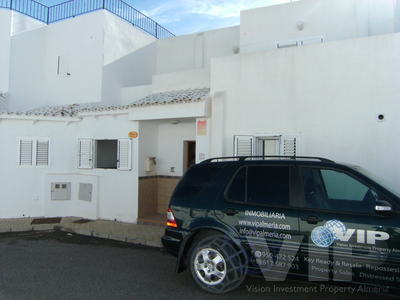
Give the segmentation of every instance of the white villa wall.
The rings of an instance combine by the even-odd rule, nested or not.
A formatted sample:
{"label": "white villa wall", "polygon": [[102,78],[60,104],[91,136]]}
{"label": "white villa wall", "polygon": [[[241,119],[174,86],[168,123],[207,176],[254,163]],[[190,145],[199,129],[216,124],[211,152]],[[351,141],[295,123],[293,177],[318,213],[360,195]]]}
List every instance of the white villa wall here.
{"label": "white villa wall", "polygon": [[158,122],[150,121],[140,121],[139,124],[139,162],[138,160],[139,166],[139,175],[140,177],[157,175],[156,169],[151,172],[145,172],[145,161],[147,157],[158,157],[158,141],[159,139]]}
{"label": "white villa wall", "polygon": [[0,92],[8,92],[9,88],[10,65],[11,41],[11,36],[27,31],[41,27],[45,26],[45,24],[29,17],[23,15],[17,12],[12,11],[8,9],[0,9],[0,77]]}
{"label": "white villa wall", "polygon": [[[400,142],[396,137],[400,135],[400,120],[397,113],[400,108],[400,87],[398,83],[400,76],[400,34],[384,35],[295,48],[281,49],[214,60],[212,68],[212,93],[224,92],[218,103],[225,106],[213,109],[213,121],[221,117],[214,112],[219,112],[224,119],[224,125],[213,128],[213,141],[223,139],[223,149],[218,148],[218,144],[212,144],[212,155],[232,155],[233,136],[239,134],[255,135],[298,134],[300,146],[298,155],[322,156],[330,158],[336,161],[349,163],[361,166],[380,177],[390,186],[399,192],[400,162],[397,158],[400,147]],[[385,121],[377,122],[377,114],[385,113]]]}
{"label": "white villa wall", "polygon": [[131,87],[151,84],[152,79],[152,75],[155,71],[156,61],[156,38],[146,33],[138,28],[106,11],[104,11],[104,61],[102,97],[103,101],[109,103],[124,103],[122,89],[125,87]]}
{"label": "white villa wall", "polygon": [[[183,161],[184,157],[183,153],[184,149],[184,141],[196,141],[196,124],[194,119],[190,119],[188,120],[181,120],[181,123],[174,125],[167,121],[162,122],[159,124],[158,135],[158,144],[157,167],[157,175],[166,176],[183,176]],[[174,172],[171,172],[171,167],[174,167]]]}
{"label": "white villa wall", "polygon": [[[0,182],[2,182],[2,209],[0,213],[0,218],[5,218],[29,216],[60,216],[73,215],[90,218],[95,215],[97,218],[133,222],[137,222],[138,180],[138,140],[132,140],[132,159],[133,163],[131,171],[93,169],[87,170],[77,168],[78,154],[78,138],[109,139],[127,138],[129,131],[138,130],[138,123],[127,120],[126,116],[107,116],[86,118],[79,122],[74,122],[68,125],[64,122],[58,122],[40,121],[36,123],[32,121],[12,120],[2,120],[0,127],[0,137],[2,141],[2,147],[0,147],[0,164],[2,168],[0,175]],[[17,137],[41,137],[50,139],[50,164],[48,168],[26,167],[17,166]],[[64,178],[76,182],[98,182],[98,188],[94,193],[95,198],[92,203],[83,203],[79,201],[59,201],[49,204],[49,181],[58,182]]]}
{"label": "white villa wall", "polygon": [[[101,10],[92,13],[55,23],[39,29],[23,33],[12,37],[11,67],[10,110],[24,110],[45,105],[58,105],[78,103],[99,102],[118,104],[122,103],[121,89],[125,87],[150,84],[155,71],[156,57],[156,51],[155,38],[106,11]],[[59,55],[61,59],[60,67],[58,63]]]}
{"label": "white villa wall", "polygon": [[[0,136],[1,140],[0,155],[0,163],[1,167],[0,178],[2,192],[1,196],[2,202],[2,208],[0,211],[0,218],[6,218],[36,216],[45,216],[44,204],[45,194],[45,177],[48,172],[71,172],[75,170],[76,166],[76,160],[72,152],[75,145],[74,138],[75,130],[74,125],[69,126],[65,126],[65,123],[49,122],[39,122],[34,125],[32,121],[10,120],[2,120],[0,127]],[[22,167],[17,166],[17,137],[23,137],[50,138],[50,168]]]}
{"label": "white villa wall", "polygon": [[[162,120],[140,121],[139,144],[139,157],[140,171],[139,176],[152,176],[156,175],[161,176],[183,176],[183,163],[184,157],[183,153],[184,149],[184,141],[196,141],[196,126],[195,119],[191,118],[189,119],[181,119],[179,124],[171,124],[172,120]],[[156,157],[156,169],[152,172],[146,172],[144,166],[147,157]],[[171,172],[171,167],[175,168],[175,172]]]}
{"label": "white villa wall", "polygon": [[10,43],[11,21],[11,12],[8,10],[0,9],[0,91],[7,92],[9,87],[9,77],[10,55]]}
{"label": "white villa wall", "polygon": [[199,69],[196,69],[184,71],[167,73],[161,74],[157,74],[153,76],[152,85],[152,91],[156,93],[157,92],[161,92],[175,90],[194,88],[204,88],[210,86],[210,72],[208,68],[203,68]]}
{"label": "white villa wall", "polygon": [[121,103],[122,105],[131,104],[131,103],[139,100],[151,94],[152,90],[152,86],[153,85],[149,84],[148,85],[144,85],[129,87],[123,87],[121,90]]}
{"label": "white villa wall", "polygon": [[[10,110],[22,110],[45,105],[57,105],[90,102],[96,102],[101,100],[101,91],[103,59],[103,28],[104,14],[100,11],[60,22],[35,30],[17,35],[12,38],[11,53],[10,94]],[[59,55],[61,58],[60,75],[57,74]],[[70,72],[70,77],[65,73]]]}
{"label": "white villa wall", "polygon": [[104,14],[104,20],[103,24],[104,28],[104,65],[108,65],[126,56],[139,49],[156,41],[157,39],[153,36],[136,27],[120,18],[107,11],[99,11]]}
{"label": "white villa wall", "polygon": [[11,34],[12,36],[17,34],[36,29],[42,27],[46,26],[46,23],[37,20],[22,14],[18,12],[12,11],[10,11],[11,15],[12,15],[11,22]]}
{"label": "white villa wall", "polygon": [[[130,100],[126,99],[124,94],[123,89],[128,88],[132,88],[138,86],[149,85],[152,81],[152,75],[155,69],[155,58],[156,50],[155,43],[150,43],[152,44],[145,45],[139,49],[109,64],[104,66],[103,70],[102,89],[102,100],[107,103],[115,103],[120,104],[128,102],[129,103],[133,102],[137,97],[133,96]],[[136,30],[136,32],[131,32],[133,37],[140,31],[132,26],[132,30]]]}
{"label": "white villa wall", "polygon": [[[115,219],[125,222],[136,222],[138,213],[137,209],[138,197],[138,176],[139,172],[138,159],[139,148],[138,143],[138,139],[132,139],[132,171],[127,171],[98,169],[86,170],[80,169],[79,173],[89,175],[97,175],[99,179],[99,205],[98,216],[102,219]],[[127,138],[130,131],[139,131],[138,122],[128,121],[126,115],[108,116],[85,118],[78,124],[75,136],[75,146],[78,138],[107,139],[114,139]],[[77,157],[76,149],[74,157]]]}
{"label": "white villa wall", "polygon": [[45,72],[45,62],[51,58],[46,58],[46,43],[45,28],[40,29],[18,35],[12,38],[10,61],[10,67],[9,111],[17,111],[39,106],[43,104],[44,96],[44,88],[47,86]]}
{"label": "white villa wall", "polygon": [[[286,4],[278,5],[255,9],[242,11],[241,16],[240,36],[241,52],[245,53],[276,48],[277,41],[294,40],[322,36],[325,41],[330,41],[396,32],[396,16],[400,11],[399,0],[338,0],[332,1],[310,0],[304,0]],[[304,22],[304,27],[301,31],[297,27],[298,22]]]}
{"label": "white villa wall", "polygon": [[194,69],[209,68],[211,57],[219,57],[233,54],[233,47],[239,46],[239,26],[235,26],[201,33],[174,37],[175,38],[157,41],[157,61],[156,74],[176,72]]}

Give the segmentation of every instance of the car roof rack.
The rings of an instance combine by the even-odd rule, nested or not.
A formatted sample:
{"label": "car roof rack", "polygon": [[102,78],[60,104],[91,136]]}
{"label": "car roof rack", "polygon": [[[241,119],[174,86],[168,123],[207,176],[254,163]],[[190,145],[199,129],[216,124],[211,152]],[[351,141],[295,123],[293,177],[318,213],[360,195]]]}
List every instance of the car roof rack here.
{"label": "car roof rack", "polygon": [[334,161],[324,158],[320,157],[306,156],[232,156],[228,157],[220,157],[212,158],[202,161],[201,163],[223,162],[224,161],[236,161],[257,160],[267,160],[271,159],[280,160],[316,160],[321,162],[330,163],[335,163]]}

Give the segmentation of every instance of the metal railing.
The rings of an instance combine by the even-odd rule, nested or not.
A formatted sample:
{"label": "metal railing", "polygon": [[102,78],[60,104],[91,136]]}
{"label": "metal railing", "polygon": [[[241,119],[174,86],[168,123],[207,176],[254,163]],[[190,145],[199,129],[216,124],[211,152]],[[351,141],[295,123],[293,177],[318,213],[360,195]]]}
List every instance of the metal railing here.
{"label": "metal railing", "polygon": [[112,13],[135,26],[159,39],[169,38],[175,35],[149,17],[145,15],[122,0],[71,0],[55,5],[49,7],[33,0],[0,0],[0,8],[7,8],[21,13],[48,24],[74,17],[84,14],[92,12],[97,10],[104,9]]}
{"label": "metal railing", "polygon": [[7,8],[13,10],[31,17],[40,21],[43,22],[47,23],[48,17],[48,7],[40,3],[33,0],[0,0],[0,8]]}

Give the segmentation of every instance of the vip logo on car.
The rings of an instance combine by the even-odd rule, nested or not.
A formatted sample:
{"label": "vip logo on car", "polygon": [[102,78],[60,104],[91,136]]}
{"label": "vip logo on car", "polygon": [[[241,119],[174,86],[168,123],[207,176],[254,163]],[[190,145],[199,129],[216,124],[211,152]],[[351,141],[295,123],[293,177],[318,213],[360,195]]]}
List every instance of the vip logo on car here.
{"label": "vip logo on car", "polygon": [[375,245],[377,241],[384,241],[389,239],[390,237],[388,233],[380,231],[375,231],[355,229],[346,229],[346,227],[341,221],[337,220],[331,220],[327,221],[325,225],[314,228],[311,234],[311,239],[314,244],[320,247],[325,248],[329,247],[337,240],[344,242],[348,242],[356,232],[356,239],[357,243]]}

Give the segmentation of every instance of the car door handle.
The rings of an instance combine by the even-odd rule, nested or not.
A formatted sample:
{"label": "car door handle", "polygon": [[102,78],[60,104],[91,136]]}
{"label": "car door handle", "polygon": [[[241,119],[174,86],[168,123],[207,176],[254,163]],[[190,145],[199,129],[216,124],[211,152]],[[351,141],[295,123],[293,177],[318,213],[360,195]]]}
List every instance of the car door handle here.
{"label": "car door handle", "polygon": [[233,208],[227,208],[223,211],[226,215],[231,216],[233,216],[239,213],[239,211],[237,209]]}
{"label": "car door handle", "polygon": [[302,215],[301,220],[305,221],[310,224],[318,224],[316,223],[321,222],[324,220],[316,216],[303,216]]}

